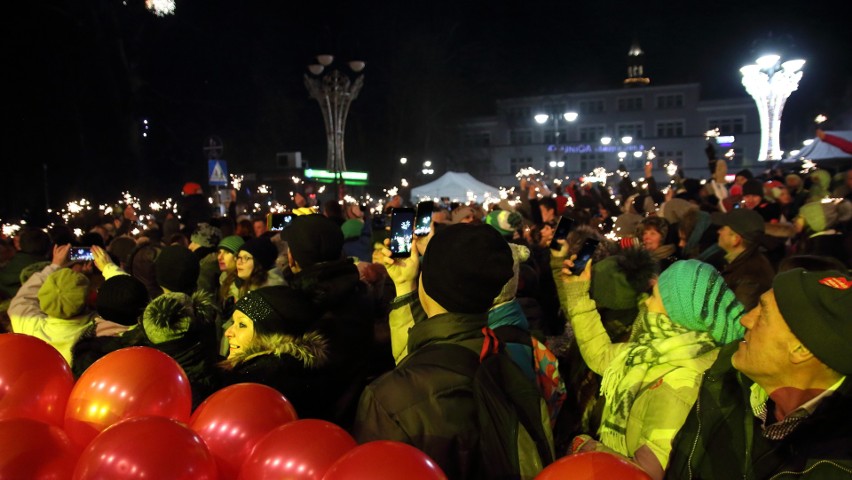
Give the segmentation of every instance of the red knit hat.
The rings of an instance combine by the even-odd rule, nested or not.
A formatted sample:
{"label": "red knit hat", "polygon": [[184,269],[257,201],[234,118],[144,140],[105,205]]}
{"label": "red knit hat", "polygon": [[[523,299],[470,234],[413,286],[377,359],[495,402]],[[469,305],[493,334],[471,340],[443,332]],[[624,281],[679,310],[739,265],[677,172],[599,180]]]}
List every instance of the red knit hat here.
{"label": "red knit hat", "polygon": [[202,188],[200,184],[192,182],[188,182],[183,185],[182,192],[185,196],[202,193]]}

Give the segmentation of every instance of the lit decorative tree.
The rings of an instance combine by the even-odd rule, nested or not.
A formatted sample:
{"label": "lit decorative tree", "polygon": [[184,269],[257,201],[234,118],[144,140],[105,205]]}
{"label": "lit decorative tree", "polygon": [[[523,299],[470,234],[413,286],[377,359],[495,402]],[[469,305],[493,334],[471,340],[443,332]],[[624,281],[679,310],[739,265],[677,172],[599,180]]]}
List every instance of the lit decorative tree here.
{"label": "lit decorative tree", "polygon": [[798,88],[798,84],[803,74],[802,70],[805,60],[791,60],[780,63],[780,55],[766,55],[757,59],[755,64],[742,67],[740,71],[743,76],[742,82],[747,91],[754,99],[758,109],[761,131],[761,141],[758,161],[775,160],[780,160],[782,156],[780,145],[780,127],[783,107],[790,94]]}

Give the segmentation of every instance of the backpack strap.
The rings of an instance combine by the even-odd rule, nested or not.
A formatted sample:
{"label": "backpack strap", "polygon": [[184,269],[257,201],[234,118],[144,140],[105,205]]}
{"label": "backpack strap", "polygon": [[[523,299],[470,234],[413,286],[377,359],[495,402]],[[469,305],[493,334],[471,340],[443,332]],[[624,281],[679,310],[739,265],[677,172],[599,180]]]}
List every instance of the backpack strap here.
{"label": "backpack strap", "polygon": [[501,346],[500,341],[493,330],[486,326],[481,330],[484,335],[484,339],[479,358],[480,364],[489,356],[499,353]]}

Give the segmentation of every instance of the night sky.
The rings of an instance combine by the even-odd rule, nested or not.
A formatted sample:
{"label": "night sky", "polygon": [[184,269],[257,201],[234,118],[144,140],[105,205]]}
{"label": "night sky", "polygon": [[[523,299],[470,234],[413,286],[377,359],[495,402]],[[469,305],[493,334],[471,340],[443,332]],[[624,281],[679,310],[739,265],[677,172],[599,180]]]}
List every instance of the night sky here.
{"label": "night sky", "polygon": [[[348,168],[369,171],[375,181],[389,183],[398,157],[431,158],[439,164],[453,141],[449,126],[458,118],[493,114],[496,98],[621,87],[630,43],[636,38],[646,54],[646,70],[654,85],[700,81],[704,98],[746,97],[737,69],[772,49],[787,59],[798,57],[808,60],[799,90],[789,98],[781,139],[811,137],[814,115],[825,112],[837,127],[852,128],[848,119],[852,97],[852,46],[846,1],[698,2],[517,1],[507,2],[375,2],[177,0],[174,16],[156,17],[138,0],[37,0],[14,3],[4,17],[5,83],[3,103],[7,113],[3,137],[6,185],[0,198],[0,216],[4,221],[25,211],[43,211],[46,196],[54,209],[82,196],[99,203],[117,199],[124,189],[143,197],[177,197],[185,180],[206,184],[206,157],[201,147],[212,134],[222,139],[230,172],[252,172],[272,163],[276,152],[299,151],[314,166],[325,165],[325,136],[318,106],[308,95],[301,78],[316,54],[329,53],[341,60],[365,60],[365,86],[351,109],[346,132]],[[149,138],[142,138],[142,119],[149,120]]]}

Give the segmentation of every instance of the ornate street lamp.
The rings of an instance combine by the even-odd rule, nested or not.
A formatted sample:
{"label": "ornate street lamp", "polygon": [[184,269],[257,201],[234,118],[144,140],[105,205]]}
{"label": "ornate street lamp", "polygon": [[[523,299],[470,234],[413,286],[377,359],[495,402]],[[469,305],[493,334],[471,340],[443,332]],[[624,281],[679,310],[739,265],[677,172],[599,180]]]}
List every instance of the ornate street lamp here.
{"label": "ornate street lamp", "polygon": [[549,121],[553,120],[554,132],[554,159],[548,163],[553,171],[551,173],[555,175],[555,171],[556,167],[563,168],[565,164],[560,155],[560,132],[559,125],[561,120],[568,122],[573,122],[577,120],[578,116],[577,112],[570,111],[555,115],[543,113],[541,113],[534,115],[534,119],[539,125],[543,125]]}
{"label": "ornate street lamp", "polygon": [[362,72],[366,63],[362,61],[348,61],[348,66],[352,73],[343,73],[336,68],[329,68],[335,57],[327,55],[317,55],[317,64],[308,65],[309,74],[304,74],[304,83],[311,97],[318,102],[324,119],[327,141],[327,169],[334,172],[339,198],[342,198],[341,173],[346,171],[344,148],[344,133],[348,113],[351,102],[356,99],[363,85],[364,78]]}
{"label": "ornate street lamp", "polygon": [[781,63],[779,55],[767,55],[757,59],[755,64],[744,66],[740,70],[743,76],[742,83],[757,104],[761,129],[761,141],[758,161],[777,160],[782,159],[782,152],[780,148],[780,127],[783,107],[790,94],[798,88],[798,84],[803,74],[802,70],[805,60],[791,60]]}

